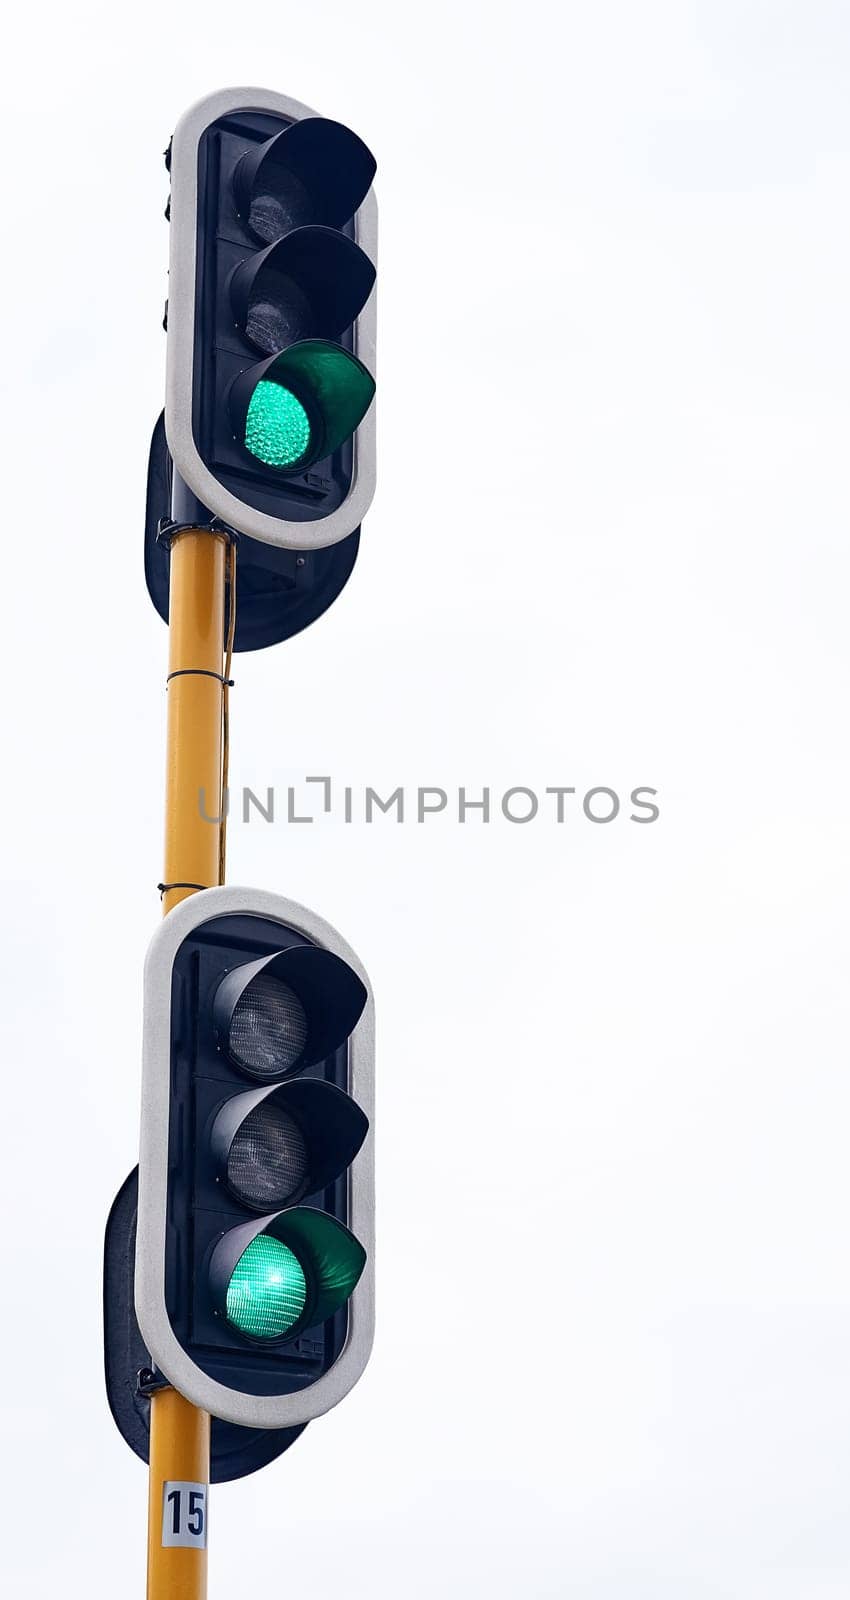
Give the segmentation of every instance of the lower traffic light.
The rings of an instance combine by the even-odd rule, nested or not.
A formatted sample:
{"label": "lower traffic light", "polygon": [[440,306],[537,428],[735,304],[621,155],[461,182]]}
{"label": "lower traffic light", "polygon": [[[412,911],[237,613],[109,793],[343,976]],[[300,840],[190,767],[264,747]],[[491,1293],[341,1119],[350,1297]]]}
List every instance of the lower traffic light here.
{"label": "lower traffic light", "polygon": [[172,911],[153,941],[146,968],[145,1045],[135,1312],[155,1365],[182,1394],[214,1415],[245,1426],[283,1428],[299,1425],[333,1405],[357,1379],[368,1357],[372,1328],[372,1001],[358,960],[334,931],[307,912],[272,895],[222,887],[194,895]]}

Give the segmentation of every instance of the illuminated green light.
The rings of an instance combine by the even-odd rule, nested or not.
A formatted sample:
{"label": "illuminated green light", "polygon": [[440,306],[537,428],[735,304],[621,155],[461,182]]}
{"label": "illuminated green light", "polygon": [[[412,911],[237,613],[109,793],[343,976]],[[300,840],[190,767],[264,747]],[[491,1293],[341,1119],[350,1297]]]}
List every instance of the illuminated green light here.
{"label": "illuminated green light", "polygon": [[228,1320],[244,1333],[255,1338],[279,1338],[295,1325],[304,1310],[307,1294],[306,1278],[298,1258],[287,1245],[267,1234],[259,1234],[249,1244],[237,1262],[227,1288],[226,1311]]}
{"label": "illuminated green light", "polygon": [[288,389],[277,383],[262,378],[254,390],[249,403],[245,423],[245,447],[253,455],[265,464],[280,468],[294,466],[307,452],[311,437],[311,428],[307,412],[296,396]]}

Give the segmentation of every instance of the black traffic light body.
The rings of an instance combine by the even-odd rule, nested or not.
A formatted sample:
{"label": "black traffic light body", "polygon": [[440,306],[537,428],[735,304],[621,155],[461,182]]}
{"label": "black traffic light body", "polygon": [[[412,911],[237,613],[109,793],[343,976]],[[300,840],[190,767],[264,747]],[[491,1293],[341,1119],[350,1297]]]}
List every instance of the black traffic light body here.
{"label": "black traffic light body", "polygon": [[371,1347],[373,1294],[372,1101],[372,1001],[358,960],[329,926],[277,896],[222,887],[197,894],[171,912],[153,942],[146,970],[145,1053],[135,1300],[141,1334],[157,1368],[194,1403],[233,1424],[274,1429],[299,1426],[335,1403],[361,1373]]}
{"label": "black traffic light body", "polygon": [[326,610],[345,585],[357,558],[361,519],[371,502],[375,480],[374,370],[375,366],[377,212],[372,183],[375,161],[356,134],[287,97],[266,90],[234,89],[208,96],[180,119],[169,148],[171,236],[167,324],[166,408],[153,433],[149,462],[144,567],[149,593],[160,616],[168,617],[169,535],[175,526],[222,524],[240,536],[235,650],[260,649],[298,632]]}
{"label": "black traffic light body", "polygon": [[181,118],[171,145],[171,239],[165,427],[175,473],[174,515],[199,504],[244,535],[292,550],[321,548],[348,537],[358,528],[374,488],[374,408],[376,211],[371,185],[376,163],[356,134],[285,97],[259,90],[234,90],[211,96]]}
{"label": "black traffic light body", "polygon": [[[226,1295],[233,1268],[259,1227],[293,1227],[293,1208],[310,1208],[345,1228],[348,1222],[347,1169],[367,1133],[368,1122],[348,1093],[348,1037],[366,1002],[366,991],[350,968],[282,924],[244,915],[216,917],[189,934],[175,957],[172,982],[168,1208],[165,1257],[166,1305],[175,1335],[200,1368],[213,1377],[259,1395],[293,1392],[312,1383],[333,1365],[345,1341],[348,1317],[345,1303],[322,1319],[308,1301],[295,1329],[278,1339],[258,1339],[235,1331],[226,1316]],[[312,1037],[299,1059],[297,1075],[287,1074],[284,1057],[269,1060],[269,1076],[259,1083],[251,1067],[242,1065],[229,1038],[234,1007],[238,1019],[240,998],[268,976],[270,982],[298,994],[306,1008],[312,986]],[[259,1165],[254,1132],[253,1172],[240,1181],[236,1141],[251,1142],[251,1123],[261,1116],[274,1131],[298,1128],[302,1138],[279,1187]],[[336,1004],[339,983],[353,991],[349,1006]],[[308,1153],[310,1165],[301,1178],[291,1165]],[[332,973],[314,972],[329,962]],[[240,1165],[251,1164],[251,1150]]]}

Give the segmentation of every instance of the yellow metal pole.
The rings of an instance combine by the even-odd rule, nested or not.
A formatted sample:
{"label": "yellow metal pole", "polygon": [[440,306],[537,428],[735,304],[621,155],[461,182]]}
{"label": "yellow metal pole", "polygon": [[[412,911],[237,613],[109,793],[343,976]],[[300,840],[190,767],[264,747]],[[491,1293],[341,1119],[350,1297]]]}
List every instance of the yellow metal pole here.
{"label": "yellow metal pole", "polygon": [[[199,887],[215,886],[220,880],[221,819],[223,815],[222,776],[222,680],[224,645],[226,538],[209,532],[190,530],[175,536],[171,551],[169,629],[169,667],[165,818],[165,859],[163,905],[165,914]],[[151,1398],[147,1600],[207,1600],[207,1550],[162,1545],[165,1486],[172,1483],[209,1484],[210,1419],[171,1388],[156,1392]]]}
{"label": "yellow metal pole", "polygon": [[210,1416],[193,1406],[173,1389],[164,1389],[151,1396],[147,1600],[207,1600],[207,1559],[206,1538],[202,1549],[162,1545],[164,1515],[170,1516],[170,1508],[166,1506],[166,1484],[209,1484]]}
{"label": "yellow metal pole", "polygon": [[165,914],[194,891],[194,886],[208,887],[219,883],[220,828],[214,819],[221,818],[222,724],[226,540],[223,535],[192,531],[176,536],[171,551],[169,631],[169,665],[165,821],[165,883],[191,886],[166,889],[163,900]]}

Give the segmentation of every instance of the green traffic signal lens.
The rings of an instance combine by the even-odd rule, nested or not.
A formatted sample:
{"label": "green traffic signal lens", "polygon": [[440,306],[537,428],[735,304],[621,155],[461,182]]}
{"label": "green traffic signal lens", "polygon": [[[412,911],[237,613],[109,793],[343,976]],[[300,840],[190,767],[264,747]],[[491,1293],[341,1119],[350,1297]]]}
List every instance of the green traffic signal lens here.
{"label": "green traffic signal lens", "polygon": [[311,439],[311,427],[307,412],[294,393],[277,383],[262,378],[254,390],[249,403],[245,423],[245,448],[264,464],[280,468],[291,468],[307,454]]}
{"label": "green traffic signal lens", "polygon": [[299,1320],[306,1304],[307,1286],[304,1271],[295,1253],[281,1241],[267,1234],[259,1234],[251,1242],[239,1258],[231,1276],[226,1292],[226,1314],[229,1321],[243,1333],[257,1339],[276,1339],[287,1333]]}
{"label": "green traffic signal lens", "polygon": [[356,355],[327,339],[301,339],[278,353],[239,372],[228,389],[227,407],[234,436],[257,461],[270,468],[285,473],[304,472],[314,461],[332,456],[354,434],[367,413],[376,389],[374,379]]}

